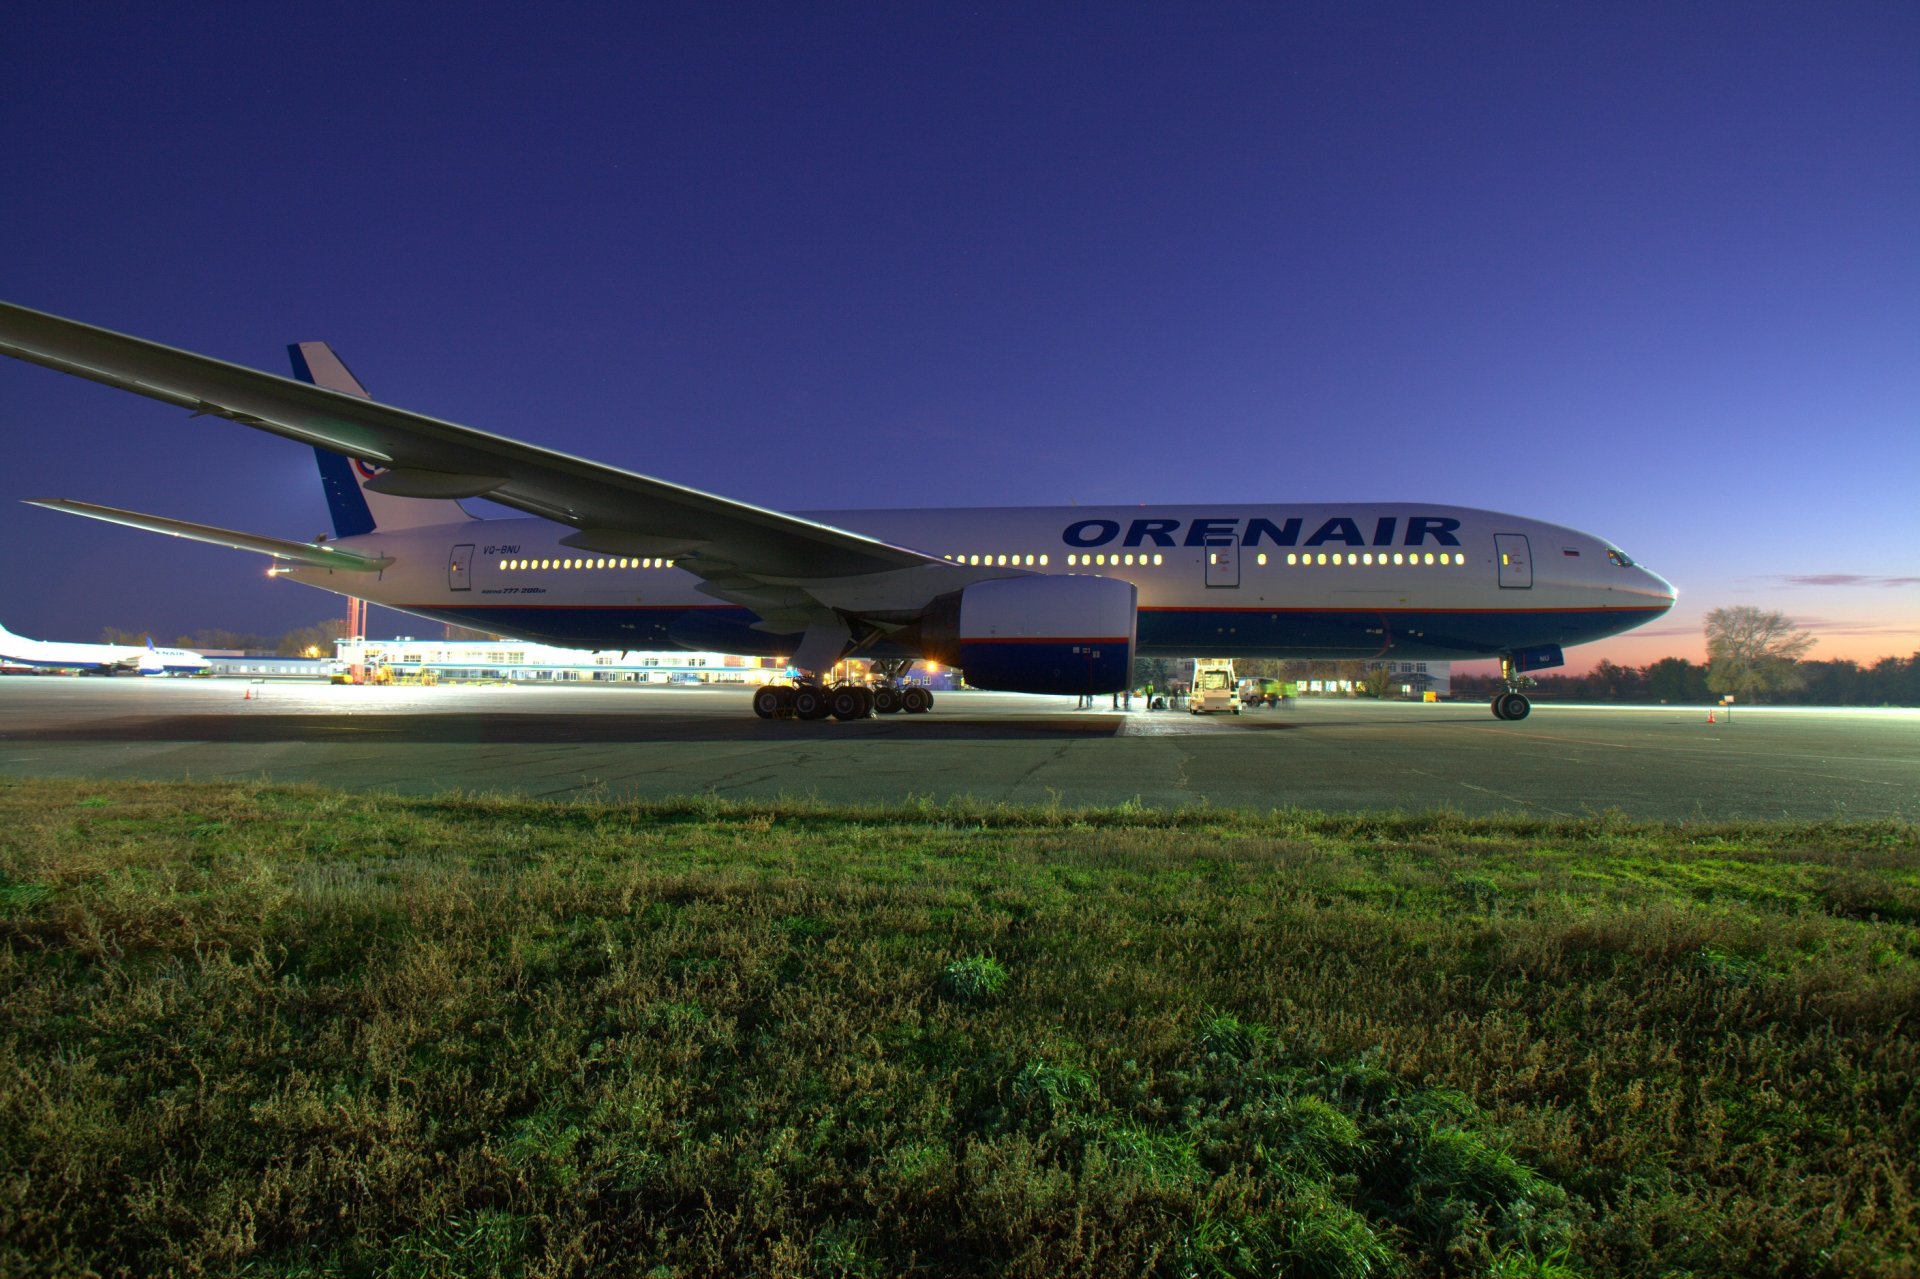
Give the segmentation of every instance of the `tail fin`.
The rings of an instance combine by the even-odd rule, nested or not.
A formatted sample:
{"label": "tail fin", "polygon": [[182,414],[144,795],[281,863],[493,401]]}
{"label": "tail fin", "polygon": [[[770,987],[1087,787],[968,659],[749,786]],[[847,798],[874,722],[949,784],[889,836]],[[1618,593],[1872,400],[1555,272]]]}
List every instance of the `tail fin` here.
{"label": "tail fin", "polygon": [[[394,497],[367,489],[365,483],[383,473],[379,466],[315,447],[316,456],[337,537],[367,534],[378,528],[391,530],[457,522],[474,518],[455,500]],[[295,377],[310,384],[364,398],[371,398],[337,354],[325,342],[304,342],[288,345]]]}

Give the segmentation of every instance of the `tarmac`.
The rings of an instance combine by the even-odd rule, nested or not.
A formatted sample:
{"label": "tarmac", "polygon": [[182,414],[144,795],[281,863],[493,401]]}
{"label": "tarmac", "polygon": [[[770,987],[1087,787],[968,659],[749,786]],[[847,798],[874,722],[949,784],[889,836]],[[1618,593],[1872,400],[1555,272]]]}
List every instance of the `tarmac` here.
{"label": "tarmac", "polygon": [[307,682],[14,676],[0,679],[0,776],[264,780],[396,793],[507,792],[559,799],[617,800],[694,794],[870,803],[964,796],[989,803],[1358,811],[1451,809],[1464,812],[1701,821],[1920,818],[1920,711],[1739,709],[1708,724],[1705,707],[1585,707],[1538,703],[1527,721],[1495,721],[1484,702],[1430,704],[1301,699],[1291,708],[1203,718],[1172,710],[1077,709],[1075,699],[968,692],[940,694],[933,713],[845,722],[759,721],[742,686],[333,686]]}

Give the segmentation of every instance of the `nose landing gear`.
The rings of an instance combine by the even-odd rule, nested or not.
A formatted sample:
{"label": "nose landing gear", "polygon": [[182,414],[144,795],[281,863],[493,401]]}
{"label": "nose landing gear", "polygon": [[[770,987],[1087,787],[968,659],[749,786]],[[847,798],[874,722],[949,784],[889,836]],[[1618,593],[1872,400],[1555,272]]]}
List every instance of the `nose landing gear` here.
{"label": "nose landing gear", "polygon": [[1502,680],[1506,686],[1504,691],[1495,694],[1491,702],[1491,711],[1495,717],[1504,720],[1519,720],[1527,717],[1531,709],[1531,701],[1519,690],[1532,685],[1534,681],[1519,673],[1513,654],[1503,654],[1500,659]]}

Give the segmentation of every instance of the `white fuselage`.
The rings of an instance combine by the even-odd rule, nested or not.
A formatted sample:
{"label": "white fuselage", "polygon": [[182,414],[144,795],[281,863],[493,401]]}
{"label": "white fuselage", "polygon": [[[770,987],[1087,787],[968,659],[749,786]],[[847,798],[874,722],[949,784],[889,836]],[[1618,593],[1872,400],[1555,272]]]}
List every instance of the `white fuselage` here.
{"label": "white fuselage", "polygon": [[[1142,654],[1173,656],[1474,658],[1541,645],[1572,645],[1620,633],[1662,614],[1674,601],[1673,587],[1591,535],[1534,520],[1478,510],[1404,503],[1263,507],[1006,508],[808,513],[807,518],[964,564],[1020,574],[1092,574],[1132,581],[1139,591],[1138,649]],[[754,612],[701,591],[702,580],[662,559],[591,554],[560,545],[573,528],[531,517],[473,521],[339,539],[338,547],[395,561],[380,575],[302,568],[282,570],[284,576],[430,618],[546,642],[596,649],[692,648],[765,655],[792,653],[796,636],[756,629]],[[811,588],[835,607],[871,611],[876,577]],[[923,606],[904,574],[884,587],[900,609]]]}

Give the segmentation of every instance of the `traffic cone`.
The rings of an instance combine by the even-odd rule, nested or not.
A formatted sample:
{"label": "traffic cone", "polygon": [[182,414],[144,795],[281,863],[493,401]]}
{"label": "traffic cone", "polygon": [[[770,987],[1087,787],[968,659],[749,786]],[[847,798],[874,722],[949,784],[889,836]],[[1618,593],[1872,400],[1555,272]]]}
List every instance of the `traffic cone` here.
{"label": "traffic cone", "polygon": [[1714,710],[1710,709],[1706,723],[1711,724],[1716,723],[1716,718]]}
{"label": "traffic cone", "polygon": [[253,695],[250,686],[245,692],[243,696],[243,700],[252,700]]}

